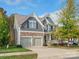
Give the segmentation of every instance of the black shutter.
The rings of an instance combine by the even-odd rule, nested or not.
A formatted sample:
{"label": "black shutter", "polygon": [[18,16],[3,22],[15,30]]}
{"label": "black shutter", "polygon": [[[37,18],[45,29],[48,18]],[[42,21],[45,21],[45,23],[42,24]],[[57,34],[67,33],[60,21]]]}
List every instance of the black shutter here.
{"label": "black shutter", "polygon": [[38,22],[36,22],[36,29],[38,29]]}
{"label": "black shutter", "polygon": [[29,28],[29,21],[27,21],[27,28]]}
{"label": "black shutter", "polygon": [[53,26],[51,26],[51,30],[53,30]]}

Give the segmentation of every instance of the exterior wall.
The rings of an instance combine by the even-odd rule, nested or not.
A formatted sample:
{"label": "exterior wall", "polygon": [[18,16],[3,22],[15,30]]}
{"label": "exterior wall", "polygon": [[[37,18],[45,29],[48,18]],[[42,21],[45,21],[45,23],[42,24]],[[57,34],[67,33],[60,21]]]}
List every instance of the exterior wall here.
{"label": "exterior wall", "polygon": [[[21,30],[26,31],[43,31],[42,28],[42,27],[34,17],[32,17],[28,18],[23,24],[22,23]],[[36,20],[37,28],[36,29],[32,29],[27,27],[29,25],[28,22],[30,20]]]}

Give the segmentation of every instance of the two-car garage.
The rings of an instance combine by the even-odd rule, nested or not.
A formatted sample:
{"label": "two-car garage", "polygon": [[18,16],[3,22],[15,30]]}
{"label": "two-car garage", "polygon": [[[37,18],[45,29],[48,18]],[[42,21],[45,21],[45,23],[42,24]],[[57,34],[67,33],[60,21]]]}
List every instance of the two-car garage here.
{"label": "two-car garage", "polygon": [[43,44],[43,37],[42,36],[40,37],[20,37],[20,43],[23,47],[27,48],[25,47],[30,47],[34,46],[38,47],[36,46],[42,46]]}

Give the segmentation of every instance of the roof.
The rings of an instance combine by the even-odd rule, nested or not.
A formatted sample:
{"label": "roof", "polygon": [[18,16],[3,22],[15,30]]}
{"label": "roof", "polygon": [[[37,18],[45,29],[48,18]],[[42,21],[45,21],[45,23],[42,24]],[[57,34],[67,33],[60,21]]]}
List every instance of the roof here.
{"label": "roof", "polygon": [[53,24],[54,24],[54,23],[51,17],[50,18],[50,14],[45,14],[47,15],[43,16],[43,19],[47,20],[48,23]]}
{"label": "roof", "polygon": [[19,27],[24,21],[25,21],[28,16],[17,14],[13,15],[15,16],[15,21]]}
{"label": "roof", "polygon": [[21,26],[29,17],[33,17],[36,18],[37,21],[44,27],[43,23],[42,22],[44,19],[47,20],[48,23],[53,24],[54,24],[52,19],[49,14],[46,15],[42,17],[37,16],[35,13],[33,13],[29,15],[26,15],[14,14],[15,19],[14,19],[16,23],[16,25]]}
{"label": "roof", "polygon": [[33,13],[31,14],[27,16],[28,15],[24,16],[26,15],[14,14],[15,18],[15,21],[19,27],[20,26],[30,17],[32,17],[36,18],[36,19],[44,28],[44,25],[42,23],[40,18],[38,17]]}

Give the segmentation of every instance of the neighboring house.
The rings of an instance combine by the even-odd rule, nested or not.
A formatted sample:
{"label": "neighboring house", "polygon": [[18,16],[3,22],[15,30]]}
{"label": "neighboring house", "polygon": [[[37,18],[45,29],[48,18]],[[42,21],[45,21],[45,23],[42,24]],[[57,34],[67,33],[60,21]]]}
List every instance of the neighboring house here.
{"label": "neighboring house", "polygon": [[22,45],[24,47],[40,46],[43,46],[45,42],[45,46],[46,45],[48,41],[52,39],[52,37],[50,33],[53,29],[54,28],[54,24],[52,20],[49,15],[47,15],[43,17],[39,17],[33,13],[33,14],[27,16],[16,14],[13,15],[14,19],[13,17],[14,21],[14,25],[15,35],[15,41],[17,45]]}

